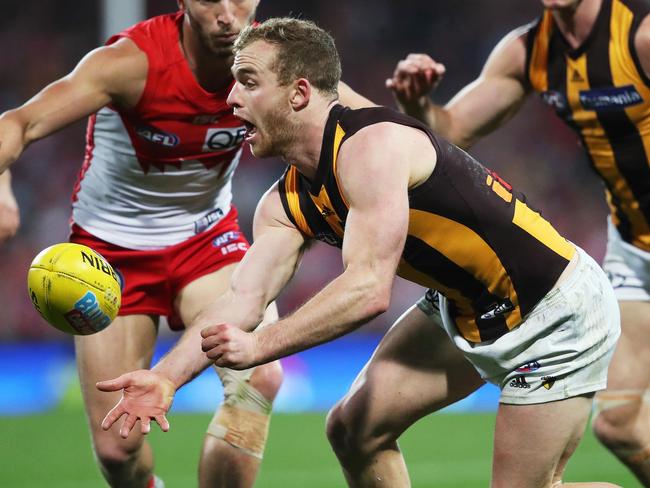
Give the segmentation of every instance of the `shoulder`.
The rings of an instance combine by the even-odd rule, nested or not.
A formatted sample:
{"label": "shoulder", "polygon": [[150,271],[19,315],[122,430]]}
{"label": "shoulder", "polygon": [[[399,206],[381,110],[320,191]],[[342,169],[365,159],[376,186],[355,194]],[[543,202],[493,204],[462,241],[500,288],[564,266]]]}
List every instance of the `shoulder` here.
{"label": "shoulder", "polygon": [[265,227],[287,227],[295,229],[297,228],[291,218],[289,213],[286,208],[281,197],[281,189],[284,184],[284,177],[272,185],[264,194],[259,201],[254,216],[254,228],[259,229]]}
{"label": "shoulder", "polygon": [[428,133],[420,128],[391,121],[382,121],[361,128],[352,136],[345,140],[339,151],[336,170],[343,192],[348,200],[352,202],[355,191],[365,191],[369,183],[376,193],[378,186],[391,187],[395,185],[406,186],[411,178],[413,172],[417,172],[421,167],[433,165],[437,158],[436,149]]}
{"label": "shoulder", "polygon": [[133,25],[112,36],[106,41],[106,45],[112,44],[121,39],[127,38],[132,40],[138,44],[158,43],[163,42],[171,37],[178,37],[180,27],[179,24],[181,17],[180,13],[170,14],[153,17]]}
{"label": "shoulder", "polygon": [[638,64],[639,69],[643,71],[643,74],[647,79],[650,75],[650,16],[648,11],[646,10],[638,20],[639,24],[633,39],[634,52],[635,60]]}
{"label": "shoulder", "polygon": [[147,78],[148,68],[148,61],[146,56],[134,43],[127,39],[123,39],[108,46],[102,46],[88,53],[78,64],[66,79],[81,86],[92,86],[94,90],[99,90],[107,94],[112,102],[129,106],[134,106],[140,96]]}
{"label": "shoulder", "polygon": [[534,35],[534,23],[530,23],[512,30],[502,37],[490,54],[483,70],[483,75],[498,75],[511,77],[519,79],[524,79],[528,46]]}

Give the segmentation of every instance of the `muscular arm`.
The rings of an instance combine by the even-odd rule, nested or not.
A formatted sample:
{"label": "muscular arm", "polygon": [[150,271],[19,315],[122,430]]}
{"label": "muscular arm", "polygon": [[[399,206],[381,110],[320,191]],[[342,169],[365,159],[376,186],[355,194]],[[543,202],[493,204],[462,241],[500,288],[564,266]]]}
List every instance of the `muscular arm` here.
{"label": "muscular arm", "polygon": [[638,58],[646,76],[650,78],[650,14],[644,18],[637,30],[634,42]]}
{"label": "muscular arm", "polygon": [[[414,91],[408,89],[408,80],[418,76],[418,66],[404,66],[403,71],[409,69],[410,73],[403,73],[400,79],[399,65],[393,78],[388,84],[394,91],[401,109],[407,113],[427,123],[433,130],[460,147],[469,148],[476,140],[494,130],[512,117],[518,110],[526,96],[525,71],[525,31],[521,28],[510,33],[498,44],[490,55],[479,77],[464,88],[444,107],[435,105],[426,94],[419,94],[414,98]],[[422,58],[412,61],[424,69],[434,70],[437,63],[427,57],[428,61]],[[430,86],[435,85],[435,80],[430,78]]]}
{"label": "muscular arm", "polygon": [[10,170],[0,174],[0,243],[12,237],[16,232],[18,228],[20,220],[19,211],[11,186],[11,179]]}
{"label": "muscular arm", "polygon": [[288,221],[280,200],[277,185],[274,185],[260,201],[254,219],[254,242],[233,274],[230,288],[198,315],[173,350],[156,365],[152,370],[171,379],[176,388],[188,382],[212,363],[201,351],[201,329],[207,326],[224,323],[232,325],[250,332],[262,321],[267,305],[273,301],[291,278],[298,266],[305,242],[301,233]]}
{"label": "muscular arm", "polygon": [[350,87],[342,81],[338,84],[339,100],[342,105],[350,107],[356,109],[377,106],[373,102],[356,92]]}
{"label": "muscular arm", "polygon": [[[386,310],[389,304],[392,284],[407,234],[409,212],[408,207],[409,161],[398,164],[404,157],[403,147],[415,147],[423,142],[424,135],[414,130],[392,124],[378,124],[363,129],[342,146],[338,161],[340,180],[350,207],[347,219],[343,248],[343,273],[289,317],[255,332],[257,349],[255,364],[264,363],[333,339],[350,331]],[[368,174],[372,174],[372,184],[368,184]]]}
{"label": "muscular arm", "polygon": [[27,145],[93,113],[110,102],[129,107],[135,105],[141,96],[146,80],[148,65],[146,56],[131,40],[123,39],[112,45],[99,48],[86,55],[71,73],[49,85],[20,107],[3,113],[0,117],[0,173],[7,169],[20,155]]}

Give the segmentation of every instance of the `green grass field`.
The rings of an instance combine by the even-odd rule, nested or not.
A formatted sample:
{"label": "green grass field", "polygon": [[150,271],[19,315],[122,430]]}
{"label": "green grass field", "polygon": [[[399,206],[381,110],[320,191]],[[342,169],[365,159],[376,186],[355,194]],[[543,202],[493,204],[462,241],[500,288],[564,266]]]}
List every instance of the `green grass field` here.
{"label": "green grass field", "polygon": [[[105,486],[94,464],[83,414],[79,408],[64,408],[49,414],[36,416],[0,418],[0,488],[12,488],[92,488]],[[414,487],[469,488],[488,486],[491,461],[491,440],[494,418],[492,414],[441,414],[427,417],[405,434],[401,442]],[[330,450],[324,435],[324,414],[277,415],[273,419],[268,449],[257,486],[272,488],[320,488],[345,486],[335,458]],[[157,429],[150,435],[157,457],[157,472],[165,481],[168,488],[184,488],[196,486],[195,472],[201,437],[210,417],[206,415],[171,415],[171,432],[164,434]],[[607,480],[628,488],[636,488],[640,486],[588,433],[569,466],[566,479],[572,481]]]}

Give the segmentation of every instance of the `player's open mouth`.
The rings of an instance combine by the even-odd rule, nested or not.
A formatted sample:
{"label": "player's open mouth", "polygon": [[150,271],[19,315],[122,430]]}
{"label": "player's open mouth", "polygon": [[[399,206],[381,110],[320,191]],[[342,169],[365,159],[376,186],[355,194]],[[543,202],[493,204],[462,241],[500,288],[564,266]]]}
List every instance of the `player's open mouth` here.
{"label": "player's open mouth", "polygon": [[257,127],[253,124],[244,120],[244,124],[246,128],[246,132],[245,139],[247,142],[251,140],[255,135],[257,132]]}

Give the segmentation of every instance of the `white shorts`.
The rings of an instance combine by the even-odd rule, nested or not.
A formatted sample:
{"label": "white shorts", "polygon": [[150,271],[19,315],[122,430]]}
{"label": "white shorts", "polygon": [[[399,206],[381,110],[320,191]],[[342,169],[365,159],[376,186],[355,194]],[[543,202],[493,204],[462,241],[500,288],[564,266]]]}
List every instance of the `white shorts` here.
{"label": "white shorts", "polygon": [[650,301],[650,253],[640,249],[624,241],[610,219],[608,219],[608,238],[607,249],[603,264],[603,268],[609,277],[618,300],[623,301]]}
{"label": "white shorts", "polygon": [[[560,285],[553,288],[524,319],[519,326],[495,340],[473,344],[462,337],[448,312],[447,299],[440,295],[440,307],[441,325],[454,343],[474,366],[484,379],[499,386],[501,390],[500,402],[512,404],[534,404],[559,400],[605,389],[608,366],[620,333],[620,313],[613,290],[604,273],[595,261],[578,247],[576,266]],[[421,310],[436,319],[436,310],[431,304],[431,292],[417,304]]]}

